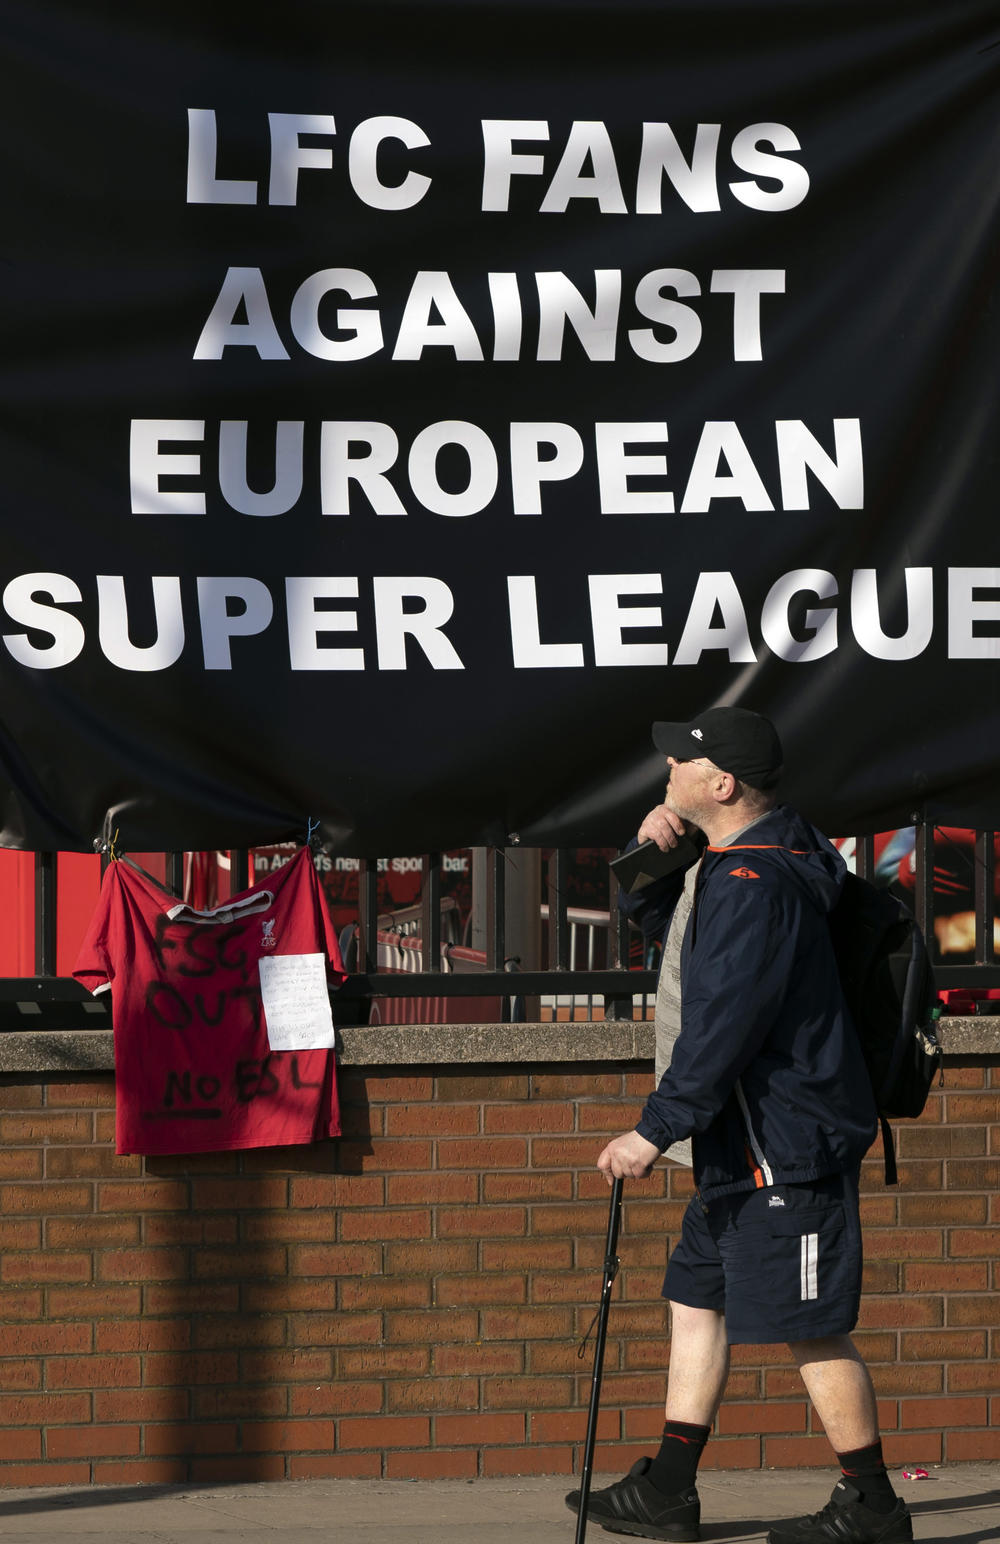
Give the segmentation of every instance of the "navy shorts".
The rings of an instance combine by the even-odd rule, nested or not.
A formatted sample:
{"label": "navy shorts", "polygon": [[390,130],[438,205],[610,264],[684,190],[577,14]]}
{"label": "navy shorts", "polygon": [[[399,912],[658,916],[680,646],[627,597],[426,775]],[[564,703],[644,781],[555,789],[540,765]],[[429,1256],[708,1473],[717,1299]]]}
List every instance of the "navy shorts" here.
{"label": "navy shorts", "polygon": [[858,1172],[854,1171],[806,1183],[784,1184],[722,1197],[705,1204],[695,1195],[684,1216],[680,1241],[670,1256],[662,1295],[676,1303],[723,1312],[730,1344],[782,1343],[850,1332],[857,1322],[861,1291],[862,1247],[858,1202]]}

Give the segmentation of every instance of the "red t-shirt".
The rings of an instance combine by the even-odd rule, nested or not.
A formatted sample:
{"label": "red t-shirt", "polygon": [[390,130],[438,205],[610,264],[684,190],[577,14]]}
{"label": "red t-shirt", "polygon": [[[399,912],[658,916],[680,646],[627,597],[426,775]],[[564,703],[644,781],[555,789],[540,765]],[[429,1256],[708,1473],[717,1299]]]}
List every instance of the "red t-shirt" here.
{"label": "red t-shirt", "polygon": [[346,974],[309,851],[305,847],[287,865],[221,906],[202,913],[184,904],[125,861],[112,862],[105,873],[99,902],[72,974],[93,992],[112,991],[117,1094],[116,1143],[118,1153],[175,1154],[306,1143],[341,1133],[333,1047],[272,1051],[261,993],[260,960],[265,957],[292,956],[319,963],[330,983],[338,986]]}

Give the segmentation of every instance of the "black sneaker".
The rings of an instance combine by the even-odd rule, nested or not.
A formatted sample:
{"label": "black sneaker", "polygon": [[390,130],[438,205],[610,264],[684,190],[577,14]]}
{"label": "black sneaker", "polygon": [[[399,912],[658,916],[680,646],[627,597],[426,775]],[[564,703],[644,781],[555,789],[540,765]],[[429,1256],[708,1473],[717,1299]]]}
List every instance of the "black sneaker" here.
{"label": "black sneaker", "polygon": [[830,1502],[818,1514],[780,1524],[767,1534],[767,1544],[906,1544],[913,1539],[911,1517],[903,1501],[898,1499],[894,1508],[888,1513],[878,1512],[865,1505],[857,1488],[847,1480],[841,1480],[834,1489]]}
{"label": "black sneaker", "polygon": [[[648,1456],[638,1459],[626,1477],[604,1489],[589,1492],[587,1518],[599,1523],[607,1531],[668,1541],[672,1544],[696,1544],[700,1537],[700,1503],[696,1489],[673,1495],[665,1495],[644,1478],[652,1462]],[[579,1512],[581,1491],[577,1490],[565,1495],[566,1504],[572,1511]]]}

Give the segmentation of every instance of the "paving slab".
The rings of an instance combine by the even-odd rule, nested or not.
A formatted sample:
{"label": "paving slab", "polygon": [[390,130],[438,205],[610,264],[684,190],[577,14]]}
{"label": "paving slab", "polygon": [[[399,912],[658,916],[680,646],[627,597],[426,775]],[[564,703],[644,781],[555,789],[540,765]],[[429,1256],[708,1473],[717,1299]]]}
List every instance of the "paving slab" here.
{"label": "paving slab", "polygon": [[[548,1476],[474,1480],[406,1481],[341,1480],[231,1485],[0,1489],[0,1538],[4,1544],[92,1544],[97,1539],[113,1544],[272,1544],[426,1544],[574,1544],[577,1522],[562,1501],[572,1480]],[[708,1471],[700,1477],[703,1544],[761,1544],[774,1522],[820,1509],[827,1499],[835,1477],[832,1471]],[[1000,1539],[1000,1463],[933,1467],[927,1480],[906,1482],[895,1472],[894,1481],[913,1511],[915,1540],[925,1544],[955,1540],[965,1544],[997,1544]],[[611,1536],[591,1524],[586,1544],[610,1544]]]}

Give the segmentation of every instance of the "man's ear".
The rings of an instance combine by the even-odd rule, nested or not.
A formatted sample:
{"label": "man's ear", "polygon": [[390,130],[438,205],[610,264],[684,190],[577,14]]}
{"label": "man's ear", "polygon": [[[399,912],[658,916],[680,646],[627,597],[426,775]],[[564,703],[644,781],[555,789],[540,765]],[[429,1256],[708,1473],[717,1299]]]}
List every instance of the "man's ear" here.
{"label": "man's ear", "polygon": [[716,781],[713,785],[713,795],[720,804],[730,803],[738,793],[738,781],[733,774],[726,772],[720,772]]}

